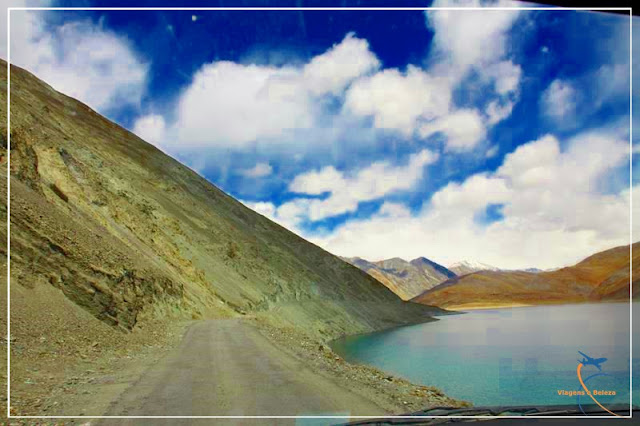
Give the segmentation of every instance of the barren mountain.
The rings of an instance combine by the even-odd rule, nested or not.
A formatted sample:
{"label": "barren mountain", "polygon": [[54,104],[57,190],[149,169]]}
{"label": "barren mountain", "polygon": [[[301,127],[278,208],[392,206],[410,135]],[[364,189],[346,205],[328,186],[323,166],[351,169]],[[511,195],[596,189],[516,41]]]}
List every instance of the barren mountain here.
{"label": "barren mountain", "polygon": [[[116,379],[129,384],[164,352],[177,343],[182,325],[196,319],[242,318],[289,332],[291,345],[304,337],[314,342],[307,356],[317,358],[318,343],[335,337],[428,320],[438,309],[403,301],[374,278],[244,206],[189,169],[146,142],[77,101],[58,92],[23,69],[11,67],[11,124],[10,177],[0,173],[0,190],[5,194],[10,185],[11,336],[12,412],[25,414],[60,413],[79,407],[100,415],[121,385],[109,386]],[[7,115],[6,63],[0,60],[0,115]],[[391,390],[376,395],[387,398],[378,404],[396,407],[402,399]],[[0,164],[7,165],[5,124],[0,127]],[[366,381],[369,373],[348,374]],[[7,210],[2,209],[0,221],[5,225]],[[424,404],[424,399],[415,398],[416,407]],[[418,387],[406,385],[407,395]],[[86,392],[77,390],[86,381]],[[290,356],[280,351],[278,356],[284,359]],[[376,389],[367,384],[359,389]],[[101,395],[91,395],[98,388]]]}
{"label": "barren mountain", "polygon": [[358,257],[352,258],[342,258],[353,265],[358,267],[372,276],[382,283],[404,300],[408,300],[448,279],[457,276],[452,271],[442,266],[423,257],[417,258],[409,262],[399,258],[395,258],[374,262],[370,262]]}
{"label": "barren mountain", "polygon": [[[11,95],[11,239],[12,271],[19,286],[51,285],[62,290],[65,296],[104,322],[130,331],[142,317],[205,317],[252,312],[262,316],[276,313],[278,321],[327,337],[363,332],[428,318],[429,308],[404,302],[368,275],[256,213],[215,187],[196,173],[74,99],[61,95],[22,69],[12,68]],[[5,80],[6,66],[0,75]]]}
{"label": "barren mountain", "polygon": [[475,272],[482,271],[496,271],[500,270],[499,268],[479,262],[467,261],[460,261],[455,263],[448,266],[448,269],[455,273],[456,275],[460,276]]}
{"label": "barren mountain", "polygon": [[572,266],[552,271],[535,273],[522,271],[482,271],[451,279],[425,292],[413,299],[418,302],[441,307],[456,308],[526,304],[537,304],[592,301],[603,300],[628,300],[629,296],[630,263],[633,270],[633,291],[637,298],[640,268],[640,243],[634,243],[633,248],[633,258],[630,262],[629,245],[618,247],[595,254]]}

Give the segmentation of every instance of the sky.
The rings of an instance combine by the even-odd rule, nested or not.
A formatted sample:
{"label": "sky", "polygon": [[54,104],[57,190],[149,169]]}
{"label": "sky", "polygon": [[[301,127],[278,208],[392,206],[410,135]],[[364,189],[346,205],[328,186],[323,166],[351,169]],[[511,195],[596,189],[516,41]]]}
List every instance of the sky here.
{"label": "sky", "polygon": [[[185,164],[251,208],[338,256],[359,256],[371,260],[426,257],[446,266],[463,259],[506,268],[553,268],[572,264],[598,251],[629,243],[631,188],[638,188],[637,135],[631,140],[630,99],[640,106],[637,83],[631,97],[630,58],[630,24],[640,34],[639,18],[604,13],[560,10],[519,10],[511,2],[435,1],[408,5],[504,7],[508,10],[316,11],[11,11],[11,62],[30,71],[60,91],[78,99]],[[0,21],[6,26],[6,4],[16,7],[48,4],[3,0]],[[106,6],[98,1],[53,2],[49,6]],[[7,31],[3,26],[0,37],[0,57],[7,58]],[[158,2],[135,2],[139,6],[173,5]],[[635,221],[633,241],[638,241],[640,220]],[[206,2],[207,6],[228,6],[220,2]]]}

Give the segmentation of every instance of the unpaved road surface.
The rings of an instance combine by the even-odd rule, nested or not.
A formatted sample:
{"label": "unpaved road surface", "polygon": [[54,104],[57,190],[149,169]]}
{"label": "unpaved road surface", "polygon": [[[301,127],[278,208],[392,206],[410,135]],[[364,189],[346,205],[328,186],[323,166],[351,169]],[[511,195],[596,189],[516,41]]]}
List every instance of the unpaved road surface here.
{"label": "unpaved road surface", "polygon": [[[151,368],[111,405],[106,415],[131,416],[157,416],[161,415],[186,416],[221,415],[225,416],[286,415],[384,415],[384,411],[371,401],[336,384],[327,378],[311,371],[300,361],[288,353],[276,347],[254,327],[238,319],[200,321],[188,329],[180,346]],[[115,419],[100,421],[101,425],[139,424],[141,419]],[[190,424],[196,421],[171,419],[170,424]]]}

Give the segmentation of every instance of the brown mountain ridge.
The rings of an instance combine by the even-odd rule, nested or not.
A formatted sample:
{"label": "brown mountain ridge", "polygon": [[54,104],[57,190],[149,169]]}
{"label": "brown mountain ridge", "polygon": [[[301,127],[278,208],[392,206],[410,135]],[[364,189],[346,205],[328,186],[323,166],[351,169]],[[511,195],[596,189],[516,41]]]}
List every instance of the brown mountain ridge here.
{"label": "brown mountain ridge", "polygon": [[453,278],[425,292],[411,300],[420,303],[447,308],[459,309],[479,307],[565,303],[576,303],[592,301],[623,301],[629,299],[630,263],[633,270],[633,294],[637,299],[640,268],[640,243],[634,243],[631,263],[629,246],[621,246],[594,254],[575,265],[552,271],[535,273],[522,271],[483,271]]}

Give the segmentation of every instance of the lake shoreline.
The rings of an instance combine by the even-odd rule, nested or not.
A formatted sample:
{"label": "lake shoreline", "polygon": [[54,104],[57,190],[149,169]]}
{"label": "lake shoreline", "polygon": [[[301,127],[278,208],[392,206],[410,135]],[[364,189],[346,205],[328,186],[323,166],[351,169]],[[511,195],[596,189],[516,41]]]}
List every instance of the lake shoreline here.
{"label": "lake shoreline", "polygon": [[[439,406],[448,406],[454,408],[472,407],[470,402],[450,396],[440,388],[436,386],[413,382],[400,375],[380,369],[368,364],[346,360],[331,344],[337,340],[353,336],[346,336],[326,342],[310,336],[298,329],[275,324],[264,318],[247,318],[248,322],[258,329],[265,337],[297,359],[308,368],[334,382],[338,386],[348,389],[372,401],[391,415],[400,415]],[[416,324],[409,324],[377,331],[372,333],[388,332],[399,328],[438,322],[435,318]]]}
{"label": "lake shoreline", "polygon": [[626,300],[614,300],[598,301],[589,300],[585,301],[561,301],[550,303],[493,303],[468,303],[448,306],[442,309],[450,310],[456,313],[464,313],[464,311],[488,310],[499,309],[505,309],[531,307],[544,306],[555,306],[578,305],[601,304],[630,304],[640,302],[637,300],[630,301]]}
{"label": "lake shoreline", "polygon": [[[577,385],[575,362],[577,351],[608,358],[606,370],[619,376],[618,380],[625,380],[623,372],[628,369],[629,343],[629,325],[628,306],[621,306],[622,301],[603,303],[591,301],[585,303],[551,304],[497,307],[493,306],[444,317],[440,321],[340,339],[331,342],[333,350],[348,361],[368,365],[404,378],[414,383],[423,383],[435,386],[451,397],[468,401],[477,406],[492,405],[549,405],[567,403],[556,394],[558,389],[569,388]],[[618,391],[621,399],[628,386],[624,386]],[[585,334],[585,323],[589,329]]]}

